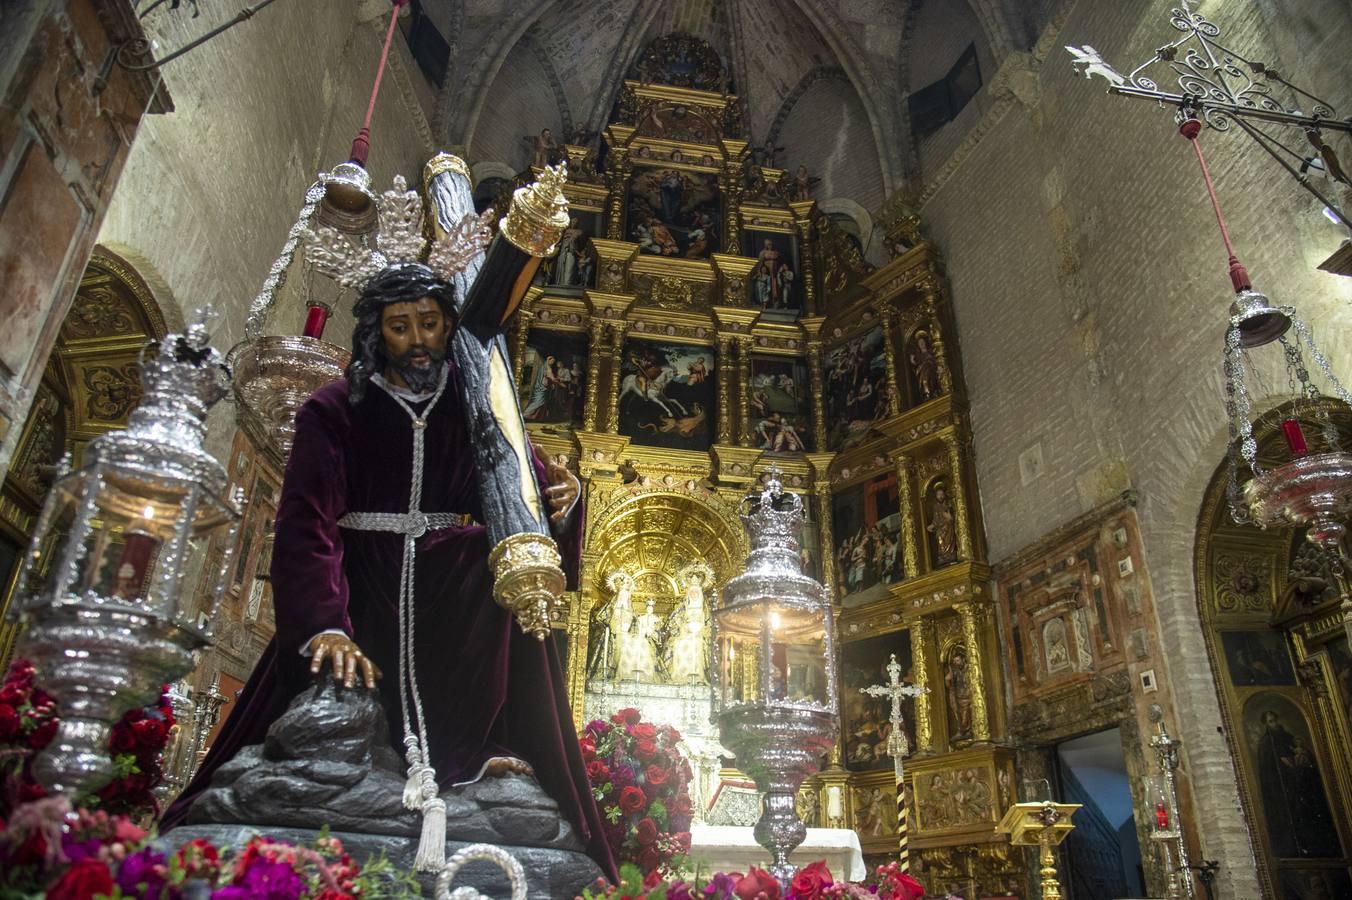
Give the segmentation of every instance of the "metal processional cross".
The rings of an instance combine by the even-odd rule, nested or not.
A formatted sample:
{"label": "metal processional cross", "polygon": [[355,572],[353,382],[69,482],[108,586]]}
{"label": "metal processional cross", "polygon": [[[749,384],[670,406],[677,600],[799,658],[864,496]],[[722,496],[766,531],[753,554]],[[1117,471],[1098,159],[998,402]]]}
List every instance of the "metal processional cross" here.
{"label": "metal processional cross", "polygon": [[901,681],[902,669],[895,654],[891,654],[890,661],[886,668],[889,679],[888,684],[867,686],[859,690],[872,697],[891,699],[890,719],[891,729],[887,744],[887,752],[893,758],[896,784],[897,822],[899,853],[899,865],[902,872],[909,872],[907,813],[903,765],[904,757],[911,752],[904,731],[904,719],[901,706],[904,697],[915,697],[928,693],[928,688],[906,684]]}

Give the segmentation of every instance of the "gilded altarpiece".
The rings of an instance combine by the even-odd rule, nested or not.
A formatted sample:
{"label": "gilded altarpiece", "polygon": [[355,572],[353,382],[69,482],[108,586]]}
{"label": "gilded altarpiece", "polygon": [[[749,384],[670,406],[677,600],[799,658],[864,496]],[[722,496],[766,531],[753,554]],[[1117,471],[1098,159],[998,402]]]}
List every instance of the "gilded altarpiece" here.
{"label": "gilded altarpiece", "polygon": [[[545,453],[566,455],[583,482],[587,533],[581,582],[554,624],[567,649],[569,689],[577,722],[630,703],[696,737],[699,802],[734,793],[744,779],[724,768],[707,723],[709,689],[698,658],[684,650],[716,601],[717,588],[744,564],[745,540],[735,507],[771,463],[811,509],[803,562],[828,585],[838,605],[843,661],[850,669],[844,735],[820,774],[804,786],[802,806],[820,824],[856,828],[870,862],[894,858],[896,841],[891,760],[879,751],[889,725],[856,695],[864,681],[882,681],[887,653],[897,652],[913,682],[931,690],[906,710],[913,753],[907,766],[928,776],[920,790],[925,827],[911,829],[914,864],[937,887],[991,894],[1021,889],[1022,855],[1011,856],[993,830],[1012,776],[1013,755],[1003,747],[1005,713],[966,410],[942,264],[934,248],[918,239],[885,266],[875,267],[811,200],[789,201],[782,171],[752,164],[735,95],[646,79],[624,83],[604,139],[604,171],[597,173],[592,148],[567,146],[571,180],[565,189],[575,208],[602,212],[600,234],[587,241],[596,254],[594,287],[537,282],[512,324],[514,361],[523,402],[547,411],[527,418],[532,437]],[[580,402],[580,413],[558,415],[540,391],[566,381]]]}
{"label": "gilded altarpiece", "polygon": [[[1338,595],[1326,563],[1301,534],[1281,529],[1262,530],[1233,523],[1225,499],[1227,465],[1221,464],[1204,499],[1196,545],[1196,565],[1199,612],[1221,703],[1221,713],[1240,785],[1240,796],[1266,894],[1299,900],[1352,895],[1352,706],[1348,689],[1352,682],[1346,632],[1338,608]],[[1286,448],[1273,424],[1258,430],[1260,463],[1273,466]],[[1331,405],[1333,416],[1344,415]]]}

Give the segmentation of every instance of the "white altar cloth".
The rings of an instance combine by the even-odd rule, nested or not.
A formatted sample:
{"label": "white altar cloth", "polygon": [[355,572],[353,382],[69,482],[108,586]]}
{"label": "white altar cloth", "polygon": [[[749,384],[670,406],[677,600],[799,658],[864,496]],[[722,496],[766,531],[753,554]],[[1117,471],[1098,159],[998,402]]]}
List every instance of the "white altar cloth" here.
{"label": "white altar cloth", "polygon": [[[695,825],[691,829],[690,865],[699,865],[702,876],[720,871],[744,872],[751,866],[765,868],[769,861],[769,853],[755,841],[752,827]],[[801,867],[818,860],[825,860],[835,880],[862,881],[867,875],[857,832],[847,829],[808,828],[806,840],[790,855],[790,862]]]}

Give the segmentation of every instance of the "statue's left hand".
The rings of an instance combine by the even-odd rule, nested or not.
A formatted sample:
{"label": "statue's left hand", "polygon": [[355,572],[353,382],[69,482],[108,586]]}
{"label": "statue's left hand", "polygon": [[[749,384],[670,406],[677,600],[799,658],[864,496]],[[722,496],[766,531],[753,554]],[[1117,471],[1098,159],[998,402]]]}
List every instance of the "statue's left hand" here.
{"label": "statue's left hand", "polygon": [[567,457],[562,455],[546,458],[537,446],[537,452],[546,463],[549,486],[544,490],[552,511],[549,517],[551,522],[557,525],[563,521],[580,494],[580,482],[566,467]]}

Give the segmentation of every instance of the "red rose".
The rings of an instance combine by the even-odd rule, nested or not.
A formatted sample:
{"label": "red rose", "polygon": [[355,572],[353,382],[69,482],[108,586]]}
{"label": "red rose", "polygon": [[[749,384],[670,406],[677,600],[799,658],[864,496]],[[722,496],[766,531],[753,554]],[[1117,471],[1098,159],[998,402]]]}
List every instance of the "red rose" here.
{"label": "red rose", "polygon": [[58,722],[54,719],[48,719],[40,724],[28,737],[28,745],[30,749],[36,750],[45,748],[52,740],[58,729]]}
{"label": "red rose", "polygon": [[657,728],[651,723],[642,723],[633,725],[632,734],[636,739],[644,740],[655,741],[657,736]]}
{"label": "red rose", "polygon": [[109,743],[110,749],[116,754],[130,753],[137,747],[136,737],[129,728],[120,725],[113,728]]}
{"label": "red rose", "polygon": [[656,752],[656,746],[654,742],[650,740],[638,740],[634,752],[635,756],[641,761],[645,763],[652,759]]}
{"label": "red rose", "polygon": [[734,889],[734,893],[739,900],[780,900],[780,890],[778,882],[773,876],[763,870],[752,867],[745,876],[736,882]]}
{"label": "red rose", "polygon": [[54,884],[48,890],[46,895],[49,900],[92,900],[96,895],[112,895],[115,886],[113,878],[106,864],[96,859],[88,858],[76,863]]}
{"label": "red rose", "polygon": [[645,775],[648,785],[660,786],[666,783],[668,779],[668,771],[655,765],[648,765]]}
{"label": "red rose", "polygon": [[596,746],[594,741],[589,737],[579,739],[579,745],[584,761],[589,763],[596,758]]}
{"label": "red rose", "polygon": [[0,704],[4,704],[12,706],[17,706],[23,703],[26,698],[26,691],[16,684],[8,683],[0,688]]}
{"label": "red rose", "polygon": [[645,817],[638,822],[636,829],[636,837],[640,845],[645,846],[649,846],[655,843],[657,839],[658,832],[656,824],[651,818]]}
{"label": "red rose", "polygon": [[0,740],[9,740],[18,733],[20,725],[20,718],[15,708],[7,703],[0,703]]}
{"label": "red rose", "polygon": [[647,797],[639,787],[630,785],[621,792],[619,803],[621,810],[627,815],[636,813],[645,808],[647,801]]}
{"label": "red rose", "polygon": [[587,771],[590,781],[594,784],[598,785],[603,784],[609,779],[610,775],[609,769],[603,761],[594,758],[587,766]]}
{"label": "red rose", "polygon": [[162,746],[167,735],[167,727],[163,721],[151,718],[145,718],[133,723],[130,729],[137,743],[142,747],[155,748]]}
{"label": "red rose", "polygon": [[692,801],[688,794],[681,794],[673,800],[670,806],[671,811],[678,815],[686,815],[690,814],[692,807]]}
{"label": "red rose", "polygon": [[796,896],[808,900],[813,900],[821,896],[822,889],[834,883],[825,862],[819,860],[799,870],[792,880],[790,888]]}
{"label": "red rose", "polygon": [[898,873],[892,877],[896,894],[897,900],[923,900],[925,889],[916,879],[905,873]]}
{"label": "red rose", "polygon": [[625,708],[618,711],[612,719],[618,723],[623,723],[630,726],[637,725],[641,720],[641,714],[636,708]]}
{"label": "red rose", "polygon": [[645,873],[656,869],[659,865],[661,861],[660,855],[654,846],[648,846],[640,854],[638,858],[638,864],[641,870]]}

